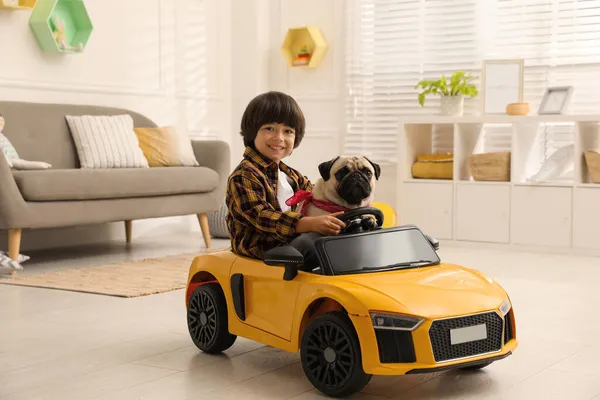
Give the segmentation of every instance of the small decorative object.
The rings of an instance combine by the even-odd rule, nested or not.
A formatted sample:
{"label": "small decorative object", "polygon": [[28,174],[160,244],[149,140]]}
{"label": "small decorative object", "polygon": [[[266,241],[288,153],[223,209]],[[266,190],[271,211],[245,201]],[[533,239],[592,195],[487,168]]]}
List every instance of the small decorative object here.
{"label": "small decorative object", "polygon": [[289,67],[315,68],[319,66],[324,57],[328,46],[319,28],[314,26],[292,28],[288,29],[280,49]]}
{"label": "small decorative object", "polygon": [[425,96],[429,94],[436,94],[441,95],[441,115],[450,116],[462,116],[464,107],[464,96],[468,96],[473,97],[477,96],[478,92],[476,85],[469,83],[473,78],[469,72],[468,76],[464,71],[457,71],[451,77],[449,83],[444,75],[438,80],[431,80],[425,79],[419,82],[414,89],[420,88],[424,90],[418,95],[419,103],[423,107],[425,102]]}
{"label": "small decorative object", "polygon": [[584,154],[586,164],[588,171],[589,178],[591,182],[596,184],[600,184],[600,152],[596,151],[586,151]]}
{"label": "small decorative object", "polygon": [[475,181],[510,181],[510,176],[511,152],[494,152],[492,153],[473,154],[468,157],[469,168],[471,175]]}
{"label": "small decorative object", "polygon": [[484,114],[505,114],[507,110],[507,105],[514,103],[523,103],[524,62],[521,58],[514,60],[487,60],[483,62],[482,69],[482,108]]}
{"label": "small decorative object", "polygon": [[530,109],[530,105],[527,103],[512,103],[507,105],[506,110],[506,114],[511,115],[526,115],[529,113]]}
{"label": "small decorative object", "polygon": [[307,49],[306,45],[302,46],[302,47],[293,63],[294,66],[307,65],[309,64],[310,58],[310,54]]}
{"label": "small decorative object", "polygon": [[436,153],[434,154],[423,154],[417,156],[417,160],[412,166],[411,170],[413,178],[422,179],[444,179],[449,180],[453,179],[453,153]]}
{"label": "small decorative object", "polygon": [[52,19],[54,27],[53,32],[56,41],[62,50],[68,50],[83,51],[83,45],[80,41],[76,46],[71,46],[68,42],[67,36],[65,31],[65,27],[64,20],[58,16],[54,15]]}
{"label": "small decorative object", "polygon": [[538,111],[538,115],[551,114],[563,114],[567,109],[571,99],[573,90],[573,87],[569,86],[563,87],[552,87],[547,89],[541,103]]}

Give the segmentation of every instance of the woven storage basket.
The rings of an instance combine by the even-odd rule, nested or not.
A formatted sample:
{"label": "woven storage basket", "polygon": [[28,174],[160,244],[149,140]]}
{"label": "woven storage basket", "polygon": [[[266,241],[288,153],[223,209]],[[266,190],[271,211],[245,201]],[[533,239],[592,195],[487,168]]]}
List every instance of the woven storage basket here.
{"label": "woven storage basket", "polygon": [[510,181],[510,176],[511,152],[495,152],[493,153],[473,154],[469,156],[468,161],[470,173],[474,180],[479,181]]}
{"label": "woven storage basket", "polygon": [[217,211],[209,212],[207,216],[211,236],[217,238],[229,238],[229,233],[227,227],[226,221],[226,217],[228,210],[226,203],[223,201],[222,205]]}
{"label": "woven storage basket", "polygon": [[585,160],[588,170],[588,174],[590,179],[592,183],[600,183],[600,152],[594,151],[588,151],[584,153]]}
{"label": "woven storage basket", "polygon": [[413,178],[430,179],[453,179],[453,153],[437,153],[433,154],[418,155],[417,160],[412,166],[411,170]]}

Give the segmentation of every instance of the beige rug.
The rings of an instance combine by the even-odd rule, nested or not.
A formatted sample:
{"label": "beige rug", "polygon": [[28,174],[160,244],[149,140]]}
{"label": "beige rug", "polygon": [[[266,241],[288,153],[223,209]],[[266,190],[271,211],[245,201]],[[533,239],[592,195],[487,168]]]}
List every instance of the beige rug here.
{"label": "beige rug", "polygon": [[[57,289],[122,297],[136,297],[166,292],[185,288],[191,263],[196,256],[207,252],[194,253],[138,260],[106,265],[65,270],[29,275],[16,275],[0,278],[0,283],[6,284]],[[208,252],[221,251],[225,249],[215,249]]]}

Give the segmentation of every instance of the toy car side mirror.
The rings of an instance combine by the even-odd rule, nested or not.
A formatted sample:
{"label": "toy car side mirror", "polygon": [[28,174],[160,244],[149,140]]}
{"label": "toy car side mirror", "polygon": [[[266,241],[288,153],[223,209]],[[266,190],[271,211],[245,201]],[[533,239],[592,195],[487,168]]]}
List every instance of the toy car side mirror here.
{"label": "toy car side mirror", "polygon": [[264,259],[265,264],[272,266],[283,266],[285,269],[283,279],[287,281],[293,280],[298,275],[298,266],[304,264],[304,259],[302,254],[297,249],[290,245],[283,245],[271,249],[265,252]]}
{"label": "toy car side mirror", "polygon": [[439,241],[436,239],[428,235],[424,235],[436,251],[439,250]]}

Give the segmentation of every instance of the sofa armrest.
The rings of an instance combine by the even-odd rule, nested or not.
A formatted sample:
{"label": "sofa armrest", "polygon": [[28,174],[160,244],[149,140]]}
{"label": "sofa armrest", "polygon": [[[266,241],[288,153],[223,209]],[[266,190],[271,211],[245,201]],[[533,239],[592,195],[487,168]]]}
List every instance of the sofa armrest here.
{"label": "sofa armrest", "polygon": [[192,147],[197,160],[201,166],[209,168],[217,172],[219,176],[219,185],[215,194],[220,198],[224,198],[228,179],[231,172],[231,151],[227,142],[218,140],[191,140]]}
{"label": "sofa armrest", "polygon": [[12,172],[4,155],[0,153],[0,229],[5,229],[20,228],[19,221],[23,220],[26,216],[27,210],[27,205],[22,196],[13,176]]}

